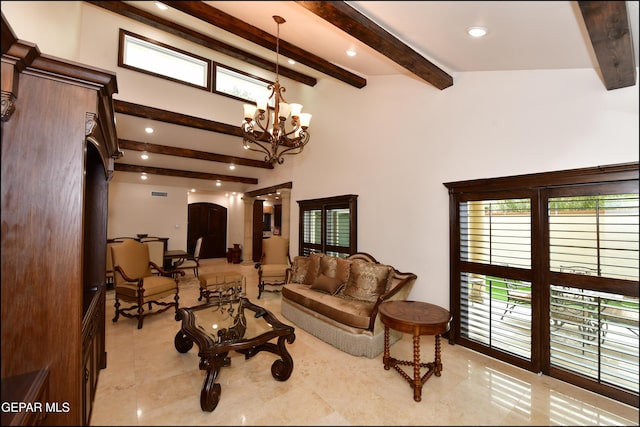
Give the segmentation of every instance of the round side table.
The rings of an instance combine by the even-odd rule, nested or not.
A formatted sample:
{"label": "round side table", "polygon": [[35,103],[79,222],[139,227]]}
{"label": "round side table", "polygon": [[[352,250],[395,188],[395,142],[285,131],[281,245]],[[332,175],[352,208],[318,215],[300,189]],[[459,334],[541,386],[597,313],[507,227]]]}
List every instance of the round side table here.
{"label": "round side table", "polygon": [[[450,312],[439,306],[423,302],[401,300],[403,301],[388,301],[383,303],[378,307],[381,320],[384,325],[384,352],[383,359],[384,369],[388,370],[393,367],[401,376],[407,380],[414,390],[414,401],[421,402],[422,386],[433,374],[440,376],[442,371],[440,339],[441,334],[449,330],[451,318]],[[390,357],[389,340],[389,328],[405,333],[413,333],[413,361],[405,361]],[[420,335],[435,335],[435,361],[428,363],[420,363]],[[401,365],[413,367],[413,379],[402,369]],[[427,372],[421,377],[421,368],[427,368]]]}

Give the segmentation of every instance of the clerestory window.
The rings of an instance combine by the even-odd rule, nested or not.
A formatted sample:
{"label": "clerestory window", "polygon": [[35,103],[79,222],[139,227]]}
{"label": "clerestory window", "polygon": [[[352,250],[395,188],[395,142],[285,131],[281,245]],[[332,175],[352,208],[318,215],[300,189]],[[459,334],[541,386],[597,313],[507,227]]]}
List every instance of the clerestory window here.
{"label": "clerestory window", "polygon": [[121,29],[120,34],[118,65],[124,68],[198,88],[243,101],[254,102],[262,95],[268,91],[268,87],[272,82],[249,74],[203,57]]}
{"label": "clerestory window", "polygon": [[125,31],[120,29],[120,39],[118,65],[121,67],[148,74],[207,90],[211,89],[211,81],[210,77],[211,61],[195,55],[144,37]]}

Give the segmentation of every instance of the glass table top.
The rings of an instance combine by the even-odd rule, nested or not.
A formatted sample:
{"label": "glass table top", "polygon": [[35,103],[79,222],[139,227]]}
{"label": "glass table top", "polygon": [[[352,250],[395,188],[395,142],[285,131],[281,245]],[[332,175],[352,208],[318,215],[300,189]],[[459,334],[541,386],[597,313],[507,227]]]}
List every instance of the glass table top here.
{"label": "glass table top", "polygon": [[267,310],[251,303],[245,296],[230,302],[208,304],[189,308],[188,312],[193,316],[189,323],[215,344],[231,344],[246,341],[274,331],[284,326]]}

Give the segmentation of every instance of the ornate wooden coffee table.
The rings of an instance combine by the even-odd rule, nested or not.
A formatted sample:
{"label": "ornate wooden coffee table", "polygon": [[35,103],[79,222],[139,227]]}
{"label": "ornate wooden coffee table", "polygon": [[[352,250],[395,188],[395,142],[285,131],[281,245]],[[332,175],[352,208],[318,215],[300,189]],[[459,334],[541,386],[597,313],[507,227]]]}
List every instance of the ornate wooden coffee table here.
{"label": "ornate wooden coffee table", "polygon": [[[188,308],[180,308],[176,316],[176,320],[182,320],[182,326],[175,338],[174,343],[177,350],[182,353],[188,352],[192,347],[194,342],[198,344],[201,370],[206,370],[207,374],[202,387],[200,402],[203,411],[213,411],[219,402],[221,391],[221,385],[215,382],[221,367],[230,366],[231,360],[227,353],[232,350],[245,355],[247,360],[263,350],[279,355],[280,359],[275,360],[271,367],[272,376],[279,381],[286,381],[290,376],[294,366],[292,358],[286,349],[285,342],[291,344],[295,341],[294,327],[282,323],[269,311],[252,303],[245,296],[240,298],[223,304],[217,302]],[[268,342],[277,338],[277,344]]]}
{"label": "ornate wooden coffee table", "polygon": [[[384,352],[383,359],[384,369],[388,370],[393,367],[401,376],[407,380],[414,390],[414,401],[421,402],[422,385],[434,374],[439,377],[442,371],[440,339],[440,335],[448,330],[451,319],[450,312],[436,305],[423,302],[411,301],[386,301],[379,306],[380,317],[385,327],[384,334]],[[389,328],[405,333],[413,333],[413,361],[403,361],[390,357],[389,342]],[[430,363],[420,363],[420,335],[435,335],[435,361]],[[413,366],[413,378],[411,378],[399,365]],[[427,368],[427,372],[421,377],[421,368]]]}

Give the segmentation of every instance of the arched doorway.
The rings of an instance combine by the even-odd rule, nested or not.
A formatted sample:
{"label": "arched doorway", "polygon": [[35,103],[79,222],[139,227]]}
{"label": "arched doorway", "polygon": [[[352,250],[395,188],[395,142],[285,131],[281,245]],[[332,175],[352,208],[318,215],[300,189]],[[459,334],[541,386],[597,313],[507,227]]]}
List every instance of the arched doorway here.
{"label": "arched doorway", "polygon": [[213,203],[200,202],[188,204],[187,252],[193,253],[197,239],[202,235],[203,239],[200,255],[200,258],[226,258],[227,215],[227,208]]}

